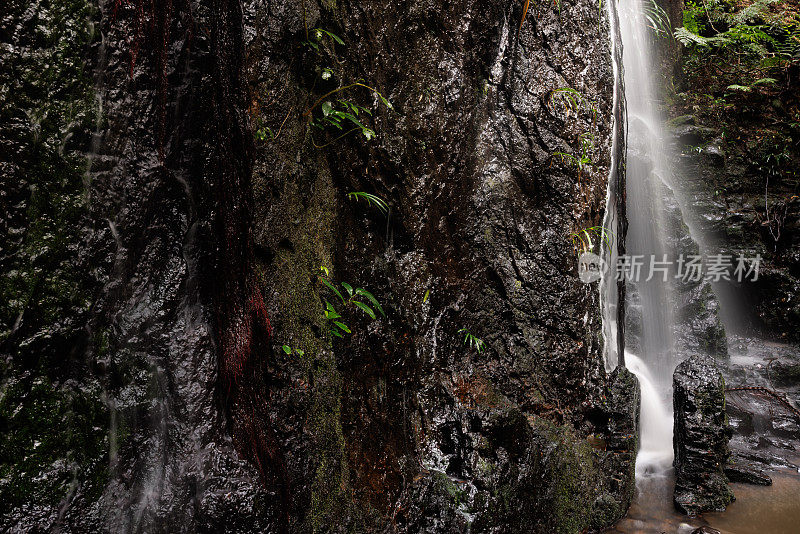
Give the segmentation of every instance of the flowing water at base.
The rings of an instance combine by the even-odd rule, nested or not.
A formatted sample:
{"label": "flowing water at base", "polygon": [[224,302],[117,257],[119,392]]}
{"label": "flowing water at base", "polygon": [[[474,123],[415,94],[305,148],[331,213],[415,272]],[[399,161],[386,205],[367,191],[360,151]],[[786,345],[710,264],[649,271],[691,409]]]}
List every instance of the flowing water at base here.
{"label": "flowing water at base", "polygon": [[688,534],[698,527],[709,526],[718,530],[723,534],[797,534],[800,530],[800,474],[792,470],[783,470],[770,473],[773,481],[773,486],[757,486],[742,484],[731,484],[737,500],[724,512],[708,513],[696,518],[690,518],[677,512],[672,505],[672,492],[674,481],[671,475],[660,478],[653,477],[637,480],[637,493],[626,517],[606,532],[625,534]]}

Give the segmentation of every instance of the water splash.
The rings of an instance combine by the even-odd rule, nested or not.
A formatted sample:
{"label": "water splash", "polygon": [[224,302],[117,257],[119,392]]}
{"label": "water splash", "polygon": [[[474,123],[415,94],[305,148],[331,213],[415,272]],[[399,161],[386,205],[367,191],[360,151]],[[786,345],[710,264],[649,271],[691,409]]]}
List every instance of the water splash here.
{"label": "water splash", "polygon": [[641,396],[641,409],[640,414],[641,428],[641,440],[636,462],[636,472],[638,477],[666,476],[671,469],[674,456],[672,440],[673,432],[673,414],[665,401],[665,392],[657,388],[646,364],[638,356],[626,351],[625,356],[626,367],[636,376],[640,384]]}

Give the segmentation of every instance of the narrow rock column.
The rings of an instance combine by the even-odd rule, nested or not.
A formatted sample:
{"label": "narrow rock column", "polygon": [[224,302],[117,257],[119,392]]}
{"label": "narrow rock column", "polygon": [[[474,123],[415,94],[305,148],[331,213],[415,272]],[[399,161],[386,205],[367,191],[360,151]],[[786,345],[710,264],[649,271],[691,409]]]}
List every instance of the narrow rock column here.
{"label": "narrow rock column", "polygon": [[724,469],[729,453],[728,443],[731,433],[726,419],[724,379],[711,360],[697,356],[692,356],[677,367],[673,377],[674,405],[674,444],[676,477],[674,500],[676,507],[684,513],[691,515],[713,510],[724,510],[734,499]]}

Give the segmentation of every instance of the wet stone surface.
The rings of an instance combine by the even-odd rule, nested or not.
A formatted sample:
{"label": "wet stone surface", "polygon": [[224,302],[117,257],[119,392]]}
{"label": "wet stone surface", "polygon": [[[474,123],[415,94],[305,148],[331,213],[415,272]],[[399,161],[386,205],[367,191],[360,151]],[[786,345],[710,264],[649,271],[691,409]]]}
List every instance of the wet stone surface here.
{"label": "wet stone surface", "polygon": [[696,355],[679,364],[675,371],[673,383],[673,395],[675,419],[674,436],[675,460],[675,483],[674,498],[675,504],[682,512],[692,515],[707,511],[722,510],[734,499],[724,469],[730,453],[728,444],[731,434],[725,412],[725,386],[722,376],[714,365],[713,361]]}
{"label": "wet stone surface", "polygon": [[[597,286],[579,282],[571,234],[603,221],[612,144],[613,73],[606,12],[589,0],[562,1],[567,18],[546,4],[520,28],[522,4],[494,1],[462,3],[246,2],[239,22],[235,2],[145,3],[12,3],[3,21],[2,95],[11,95],[20,114],[2,116],[3,168],[16,182],[4,195],[3,228],[12,237],[0,260],[15,279],[3,286],[3,417],[2,514],[0,529],[13,531],[248,532],[451,532],[469,528],[498,532],[573,532],[604,527],[623,515],[632,494],[638,399],[635,382],[625,370],[605,375]],[[229,282],[255,273],[274,328],[271,346],[260,346],[247,410],[223,397],[235,389],[220,380],[220,364],[231,361],[218,335],[220,300],[251,302],[248,294],[224,295]],[[346,95],[373,112],[374,142],[355,135],[340,139],[311,127],[304,111],[326,92],[356,79],[374,85],[395,104],[393,112],[380,106],[369,90]],[[387,311],[385,320],[352,319],[353,336],[332,342],[322,312],[325,295],[315,277],[324,264],[336,281],[350,281],[374,293]],[[552,159],[555,152],[573,152],[585,132],[593,134],[596,166],[576,180],[576,169]],[[327,65],[305,44],[307,27],[335,32],[344,42]],[[225,251],[251,233],[256,269],[224,273]],[[594,108],[572,113],[548,103],[553,90],[577,89]],[[354,190],[379,194],[392,208],[388,218],[346,196]],[[224,170],[247,175],[252,164],[252,186],[220,188]],[[463,327],[487,344],[480,352],[463,345]],[[270,431],[245,434],[262,442],[250,443],[235,431],[244,425]],[[222,236],[218,218],[243,212],[224,224],[241,232]],[[44,440],[64,420],[75,433]],[[266,131],[250,154],[250,127]],[[246,354],[253,339],[245,333],[238,341]],[[280,347],[286,343],[305,352],[289,356]],[[326,86],[321,67],[336,68]],[[273,452],[267,463],[249,451]]]}

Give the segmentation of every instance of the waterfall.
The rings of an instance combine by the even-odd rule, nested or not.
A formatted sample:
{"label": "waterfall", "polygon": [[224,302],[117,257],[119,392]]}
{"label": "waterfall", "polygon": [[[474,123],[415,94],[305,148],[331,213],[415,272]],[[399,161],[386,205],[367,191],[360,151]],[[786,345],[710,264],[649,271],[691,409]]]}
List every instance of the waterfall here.
{"label": "waterfall", "polygon": [[638,357],[630,353],[625,354],[626,367],[638,378],[641,392],[640,429],[641,436],[640,445],[636,460],[636,471],[639,476],[654,475],[662,475],[670,469],[674,456],[672,440],[673,426],[673,417],[671,411],[664,403],[662,393],[655,387],[653,378],[646,364]]}
{"label": "waterfall", "polygon": [[641,257],[641,271],[637,277],[634,268],[627,282],[626,325],[626,365],[638,378],[642,392],[640,448],[636,464],[637,477],[663,474],[670,469],[672,460],[672,374],[678,362],[675,349],[674,289],[671,284],[675,274],[670,270],[666,276],[651,269],[652,260],[674,260],[676,254],[665,218],[665,200],[671,193],[668,187],[670,171],[665,139],[653,89],[652,40],[643,12],[644,0],[620,0],[618,4],[621,40],[623,44],[623,61],[627,118],[627,214],[629,225],[626,240],[626,252],[629,258]]}

